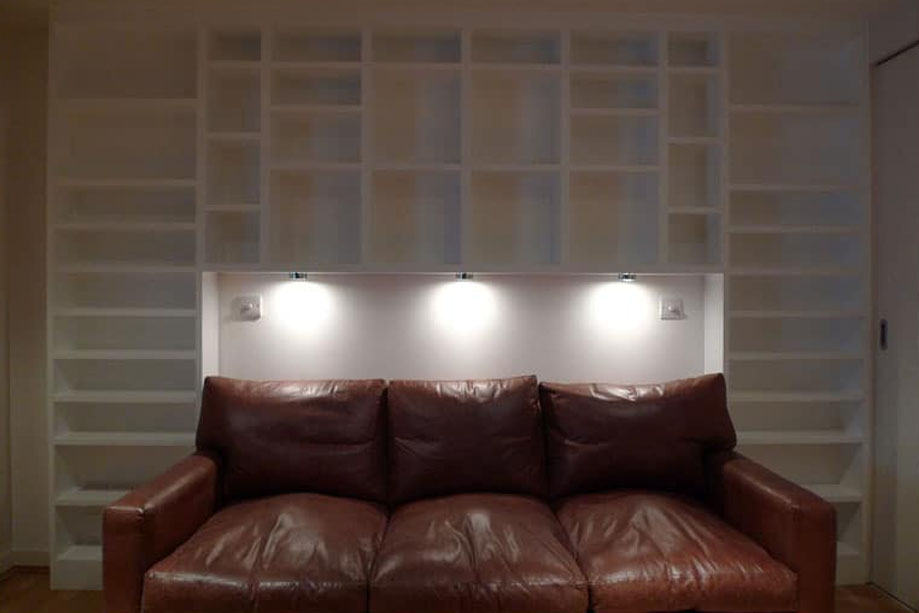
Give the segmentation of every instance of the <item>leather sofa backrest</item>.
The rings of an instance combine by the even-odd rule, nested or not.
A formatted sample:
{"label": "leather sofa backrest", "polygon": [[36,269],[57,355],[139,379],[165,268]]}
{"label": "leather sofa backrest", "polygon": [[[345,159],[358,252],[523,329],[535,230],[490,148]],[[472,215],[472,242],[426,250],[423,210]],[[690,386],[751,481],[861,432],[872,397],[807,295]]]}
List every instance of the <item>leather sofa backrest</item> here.
{"label": "leather sofa backrest", "polygon": [[705,492],[704,461],[707,453],[732,449],[736,443],[736,435],[727,410],[725,381],[722,374],[651,385],[578,384],[540,383],[540,399],[546,417],[549,488],[552,498],[587,492],[626,488],[665,490],[698,496]]}
{"label": "leather sofa backrest", "polygon": [[381,380],[280,381],[274,382],[248,381],[209,376],[205,381],[197,437],[198,449],[221,457],[223,470],[223,494],[231,499],[295,492],[311,492],[386,502],[385,382]]}
{"label": "leather sofa backrest", "polygon": [[467,492],[497,492],[545,496],[547,486],[545,468],[545,442],[536,377],[530,376],[505,379],[462,381],[392,381],[388,392],[390,502],[401,503],[416,499]]}

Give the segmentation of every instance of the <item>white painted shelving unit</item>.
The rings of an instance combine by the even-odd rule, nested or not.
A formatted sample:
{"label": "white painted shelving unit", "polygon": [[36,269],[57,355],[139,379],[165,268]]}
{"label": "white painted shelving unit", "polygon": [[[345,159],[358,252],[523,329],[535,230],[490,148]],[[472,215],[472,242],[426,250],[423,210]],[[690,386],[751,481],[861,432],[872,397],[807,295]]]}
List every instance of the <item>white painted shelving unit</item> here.
{"label": "white painted shelving unit", "polygon": [[440,272],[723,272],[727,275],[725,340],[732,408],[744,451],[833,501],[840,510],[840,579],[865,580],[870,444],[867,313],[868,275],[864,63],[858,33],[830,39],[757,32],[734,35],[724,24],[624,27],[597,28],[595,18],[559,16],[500,30],[488,18],[430,19],[428,25],[350,24],[346,18],[327,25],[198,24],[187,27],[82,23],[77,11],[53,23],[49,193],[49,408],[51,428],[52,578],[55,587],[99,587],[101,508],[191,450],[201,375],[201,272],[218,270]]}

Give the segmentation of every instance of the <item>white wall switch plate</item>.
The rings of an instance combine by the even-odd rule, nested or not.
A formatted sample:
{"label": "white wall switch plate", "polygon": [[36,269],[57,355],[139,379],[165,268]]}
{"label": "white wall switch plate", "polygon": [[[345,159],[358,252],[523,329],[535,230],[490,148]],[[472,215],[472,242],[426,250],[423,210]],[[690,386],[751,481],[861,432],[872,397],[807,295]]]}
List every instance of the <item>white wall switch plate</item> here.
{"label": "white wall switch plate", "polygon": [[238,319],[244,321],[256,321],[261,318],[262,310],[262,297],[259,295],[238,296],[234,301],[234,312]]}
{"label": "white wall switch plate", "polygon": [[683,302],[681,298],[677,297],[662,297],[660,300],[660,320],[681,320],[686,318],[683,306]]}

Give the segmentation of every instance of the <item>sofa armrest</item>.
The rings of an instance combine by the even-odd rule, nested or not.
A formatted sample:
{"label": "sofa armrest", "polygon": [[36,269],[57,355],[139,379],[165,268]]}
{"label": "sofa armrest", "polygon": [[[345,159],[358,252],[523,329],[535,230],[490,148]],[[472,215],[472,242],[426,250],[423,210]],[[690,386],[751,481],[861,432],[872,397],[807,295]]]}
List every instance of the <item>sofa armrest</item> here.
{"label": "sofa armrest", "polygon": [[712,455],[708,464],[708,475],[710,486],[710,502],[726,521],[758,543],[775,558],[798,574],[798,613],[833,613],[836,558],[836,516],[834,507],[813,493],[781,477],[742,455],[731,452]]}
{"label": "sofa armrest", "polygon": [[218,463],[212,458],[199,452],[184,459],[150,482],[131,492],[105,509],[103,516],[103,576],[105,613],[140,613],[144,574],[149,568],[169,554],[192,535],[216,510],[218,501]]}

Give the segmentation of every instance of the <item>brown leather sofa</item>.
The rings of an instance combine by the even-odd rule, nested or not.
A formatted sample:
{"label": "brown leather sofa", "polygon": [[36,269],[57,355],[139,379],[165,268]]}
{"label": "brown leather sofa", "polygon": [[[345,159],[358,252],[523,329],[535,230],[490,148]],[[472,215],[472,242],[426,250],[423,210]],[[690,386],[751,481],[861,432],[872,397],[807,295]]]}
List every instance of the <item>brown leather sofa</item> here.
{"label": "brown leather sofa", "polygon": [[107,613],[221,612],[310,613],[626,613],[680,611],[830,613],[833,609],[835,518],[833,506],[732,451],[736,438],[726,407],[724,378],[719,375],[649,386],[538,384],[534,377],[459,382],[385,381],[251,382],[212,377],[205,382],[196,453],[106,509],[104,517],[104,587]]}

